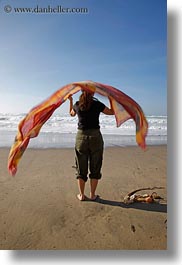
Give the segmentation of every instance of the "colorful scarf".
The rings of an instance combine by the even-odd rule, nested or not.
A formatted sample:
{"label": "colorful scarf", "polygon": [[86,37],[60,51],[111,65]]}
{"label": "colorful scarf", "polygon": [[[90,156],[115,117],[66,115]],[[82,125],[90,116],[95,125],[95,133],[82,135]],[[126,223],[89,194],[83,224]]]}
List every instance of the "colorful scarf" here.
{"label": "colorful scarf", "polygon": [[67,100],[69,96],[74,94],[81,90],[85,90],[91,92],[98,93],[109,98],[111,102],[114,112],[116,120],[116,125],[118,127],[127,120],[132,118],[136,124],[136,141],[141,148],[145,149],[145,138],[147,134],[148,124],[144,114],[140,106],[131,98],[119,90],[111,86],[95,82],[89,81],[82,81],[69,84],[63,87],[57,91],[51,96],[46,100],[37,106],[33,108],[19,124],[18,128],[18,132],[15,138],[14,144],[12,146],[9,154],[8,163],[8,170],[11,175],[15,175],[17,170],[17,166],[21,158],[29,143],[30,138],[37,137],[41,128],[45,122],[49,119],[55,110],[63,103]]}

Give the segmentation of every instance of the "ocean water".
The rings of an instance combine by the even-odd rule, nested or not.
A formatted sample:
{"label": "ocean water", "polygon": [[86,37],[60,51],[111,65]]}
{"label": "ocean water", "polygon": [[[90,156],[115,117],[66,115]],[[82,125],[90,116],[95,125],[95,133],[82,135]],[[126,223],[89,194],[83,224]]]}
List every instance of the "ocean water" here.
{"label": "ocean water", "polygon": [[[77,117],[72,117],[68,114],[62,114],[54,113],[51,117],[43,126],[39,135],[39,136],[30,140],[29,147],[34,148],[59,148],[64,147],[69,148],[74,147],[75,139],[77,128]],[[135,130],[136,130],[134,121],[130,119],[123,124],[118,128],[116,126],[115,116],[108,116],[101,113],[100,120],[100,125],[102,134],[104,139],[105,147],[112,146],[136,146],[135,135]],[[15,135],[16,135],[19,122],[25,117],[25,114],[0,114],[0,147],[10,147],[14,141]],[[146,116],[149,124],[148,136],[147,134],[146,143],[149,145],[162,145],[167,144],[167,116]]]}

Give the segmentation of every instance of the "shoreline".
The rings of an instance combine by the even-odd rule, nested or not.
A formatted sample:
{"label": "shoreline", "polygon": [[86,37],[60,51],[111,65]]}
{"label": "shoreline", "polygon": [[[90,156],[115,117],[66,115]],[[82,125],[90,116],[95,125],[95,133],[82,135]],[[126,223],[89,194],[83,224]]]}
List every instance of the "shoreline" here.
{"label": "shoreline", "polygon": [[[142,150],[138,145],[125,145],[127,146],[123,145],[122,146],[120,145],[106,146],[105,145],[104,150],[106,149],[119,148],[137,148],[142,151],[145,152],[148,148],[153,147],[155,148],[160,147],[166,147],[167,149],[167,144],[149,144],[146,146],[146,150]],[[73,149],[74,151],[74,147],[68,147],[70,146],[66,147],[31,147],[29,145],[25,151],[26,152],[28,150],[65,150],[69,149],[69,150]],[[0,149],[3,150],[8,150],[6,149],[10,150],[11,147],[4,146],[0,146]]]}
{"label": "shoreline", "polygon": [[[29,143],[29,147],[32,148],[74,148],[75,143],[76,133],[70,133],[40,132],[39,136],[34,138],[31,138]],[[102,133],[103,138],[105,147],[124,146],[137,146],[136,141],[136,135],[132,135],[114,134],[110,134]],[[146,145],[163,145],[167,144],[167,135],[152,135],[148,134],[146,138]],[[9,147],[13,144],[16,133],[17,132],[6,132],[8,133],[3,132],[1,135],[0,140],[0,148],[5,147]]]}
{"label": "shoreline", "polygon": [[[166,175],[167,169],[167,145],[156,146],[147,146],[146,152],[137,147],[105,147],[102,171],[102,177],[97,188],[97,192],[100,196],[99,200],[94,202],[88,201],[81,202],[75,197],[78,193],[77,182],[75,178],[74,159],[74,148],[27,149],[20,162],[16,176],[12,178],[7,171],[7,159],[10,148],[2,148],[0,154],[0,235],[0,249],[55,250],[55,249],[64,250],[147,250],[167,250],[167,229],[166,225],[167,215],[167,179]],[[165,199],[158,203],[152,204],[136,203],[129,205],[123,204],[123,197],[133,190],[145,187],[164,187],[164,189],[154,190]],[[86,184],[85,194],[89,196],[90,189],[88,180]],[[143,190],[143,194],[153,192]]]}

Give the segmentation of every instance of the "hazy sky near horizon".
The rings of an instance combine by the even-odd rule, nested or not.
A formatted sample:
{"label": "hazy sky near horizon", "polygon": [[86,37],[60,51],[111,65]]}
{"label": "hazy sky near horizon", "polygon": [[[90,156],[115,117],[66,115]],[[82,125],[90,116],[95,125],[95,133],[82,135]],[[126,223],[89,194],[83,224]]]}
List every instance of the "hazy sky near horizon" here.
{"label": "hazy sky near horizon", "polygon": [[[167,115],[167,74],[166,70],[167,58],[167,5],[166,0],[83,0],[65,0],[61,1],[41,0],[24,1],[20,0],[0,0],[0,7],[0,113],[10,112],[14,113],[27,112],[33,107],[48,97],[63,85],[72,82],[86,80],[92,80],[111,85],[118,88],[138,102],[147,115]],[[49,7],[55,8],[59,5],[63,8],[87,8],[88,13],[15,13],[14,8],[45,8]],[[60,107],[62,112],[68,111],[68,103]],[[7,14],[4,9],[7,5],[13,9]]]}

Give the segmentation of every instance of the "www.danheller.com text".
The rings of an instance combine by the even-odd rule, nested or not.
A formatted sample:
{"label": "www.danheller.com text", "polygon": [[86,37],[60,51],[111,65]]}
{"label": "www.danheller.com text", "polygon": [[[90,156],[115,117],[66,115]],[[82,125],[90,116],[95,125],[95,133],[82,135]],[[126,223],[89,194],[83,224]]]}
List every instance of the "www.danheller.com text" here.
{"label": "www.danheller.com text", "polygon": [[34,14],[41,13],[62,13],[60,14],[69,13],[87,13],[89,12],[88,8],[82,7],[64,7],[60,5],[58,5],[55,7],[53,7],[49,5],[46,7],[41,7],[37,5],[36,7],[13,7],[9,5],[7,5],[4,7],[4,11],[7,13],[15,12],[16,13],[36,13]]}

